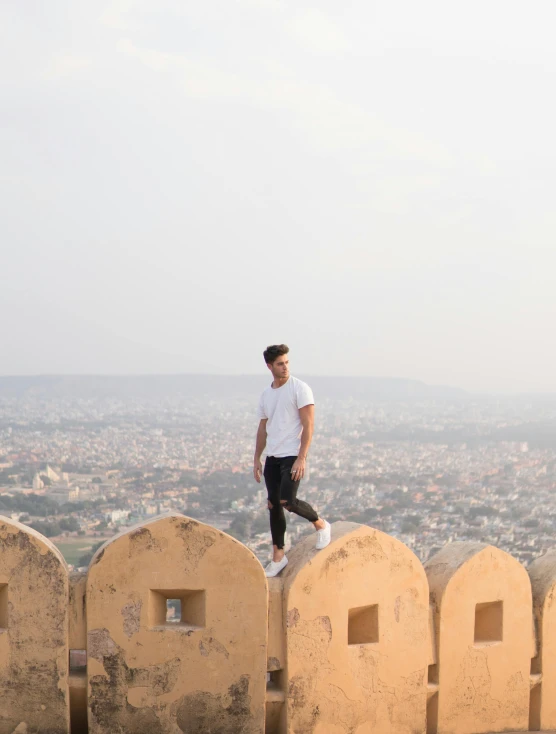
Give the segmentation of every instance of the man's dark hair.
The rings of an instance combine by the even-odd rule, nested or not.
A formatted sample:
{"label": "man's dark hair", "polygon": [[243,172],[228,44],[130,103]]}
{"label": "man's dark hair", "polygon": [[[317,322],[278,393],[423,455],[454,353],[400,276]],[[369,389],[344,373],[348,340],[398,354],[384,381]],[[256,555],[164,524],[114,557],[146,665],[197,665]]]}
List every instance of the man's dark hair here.
{"label": "man's dark hair", "polygon": [[267,347],[263,354],[264,359],[266,364],[272,364],[277,358],[286,354],[289,352],[289,347],[284,344],[279,345],[272,345]]}

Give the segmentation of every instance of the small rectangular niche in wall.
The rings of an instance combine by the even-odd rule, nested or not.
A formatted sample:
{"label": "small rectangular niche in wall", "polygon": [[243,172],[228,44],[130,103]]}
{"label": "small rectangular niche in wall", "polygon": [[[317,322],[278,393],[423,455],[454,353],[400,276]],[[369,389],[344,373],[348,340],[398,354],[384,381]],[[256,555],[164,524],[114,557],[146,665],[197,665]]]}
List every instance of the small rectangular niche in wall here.
{"label": "small rectangular niche in wall", "polygon": [[535,657],[531,659],[531,663],[530,672],[533,675],[537,675],[542,672],[541,655],[540,651]]}
{"label": "small rectangular niche in wall", "polygon": [[8,627],[8,584],[0,584],[0,628],[7,629]]}
{"label": "small rectangular niche in wall", "polygon": [[501,642],[503,638],[503,601],[497,601],[495,602],[481,603],[476,605],[475,612],[475,625],[474,640],[475,644],[480,644]]}
{"label": "small rectangular niche in wall", "polygon": [[273,691],[271,690],[280,691],[283,689],[283,670],[276,670],[267,672],[267,691]]}
{"label": "small rectangular niche in wall", "polygon": [[70,674],[82,674],[86,673],[87,667],[87,651],[83,649],[69,649],[69,670]]}
{"label": "small rectangular niche in wall", "polygon": [[205,590],[164,590],[159,589],[149,591],[149,627],[157,627],[199,629],[205,627],[205,609],[206,605]]}
{"label": "small rectangular niche in wall", "polygon": [[363,644],[378,643],[379,639],[378,604],[368,606],[353,608],[348,611],[348,645],[356,645]]}

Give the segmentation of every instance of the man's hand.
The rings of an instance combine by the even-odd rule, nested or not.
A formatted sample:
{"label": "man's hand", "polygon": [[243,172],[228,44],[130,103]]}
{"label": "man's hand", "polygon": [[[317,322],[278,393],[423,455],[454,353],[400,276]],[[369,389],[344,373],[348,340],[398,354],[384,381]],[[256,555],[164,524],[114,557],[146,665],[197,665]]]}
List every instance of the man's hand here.
{"label": "man's hand", "polygon": [[292,466],[291,473],[292,479],[295,481],[299,481],[304,477],[306,464],[306,459],[302,457],[298,457]]}
{"label": "man's hand", "polygon": [[257,483],[261,483],[262,468],[262,464],[260,460],[255,460],[254,464],[253,473],[255,479]]}

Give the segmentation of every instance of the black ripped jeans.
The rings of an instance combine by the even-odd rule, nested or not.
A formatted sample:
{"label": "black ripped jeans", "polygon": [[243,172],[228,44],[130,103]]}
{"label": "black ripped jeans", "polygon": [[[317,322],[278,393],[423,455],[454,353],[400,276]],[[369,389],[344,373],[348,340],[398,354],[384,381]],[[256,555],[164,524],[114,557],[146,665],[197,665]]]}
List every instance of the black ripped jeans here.
{"label": "black ripped jeans", "polygon": [[279,549],[283,549],[286,523],[284,508],[314,523],[319,519],[317,513],[307,502],[297,499],[297,491],[301,480],[294,481],[290,473],[297,456],[277,457],[268,456],[265,461],[264,476],[268,495],[270,518],[270,526],[273,544]]}

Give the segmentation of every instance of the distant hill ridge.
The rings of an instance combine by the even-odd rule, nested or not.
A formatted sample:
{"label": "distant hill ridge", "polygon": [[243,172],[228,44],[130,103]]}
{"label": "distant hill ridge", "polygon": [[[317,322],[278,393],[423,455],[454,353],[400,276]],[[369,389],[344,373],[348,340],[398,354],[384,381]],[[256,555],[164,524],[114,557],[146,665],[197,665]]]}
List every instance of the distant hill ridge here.
{"label": "distant hill ridge", "polygon": [[[26,376],[0,376],[0,397],[12,397],[37,396],[43,397],[104,398],[159,397],[177,395],[186,397],[205,396],[215,398],[251,396],[260,392],[270,381],[270,375],[214,375],[192,374],[158,375],[48,375]],[[333,399],[345,399],[350,397],[362,399],[391,400],[441,399],[465,398],[469,395],[463,389],[447,386],[428,385],[421,381],[398,378],[360,377],[309,376],[300,374],[296,375],[310,384],[317,396]]]}

